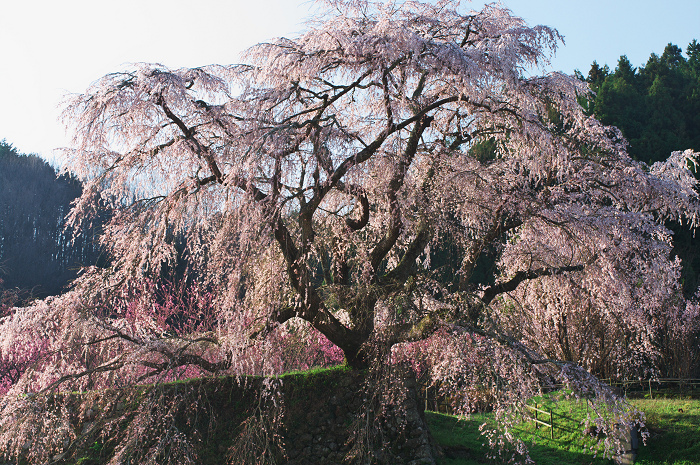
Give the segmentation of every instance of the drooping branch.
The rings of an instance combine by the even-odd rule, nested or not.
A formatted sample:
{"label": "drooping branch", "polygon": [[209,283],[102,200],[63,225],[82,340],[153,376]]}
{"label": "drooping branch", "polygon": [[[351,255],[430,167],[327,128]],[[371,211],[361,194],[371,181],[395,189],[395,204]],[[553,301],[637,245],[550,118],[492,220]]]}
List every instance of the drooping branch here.
{"label": "drooping branch", "polygon": [[399,190],[403,185],[405,176],[409,168],[417,151],[419,141],[422,136],[424,131],[428,128],[433,120],[431,116],[425,116],[416,122],[407,142],[406,147],[392,178],[389,183],[387,195],[390,212],[390,223],[384,236],[377,244],[370,253],[370,262],[372,269],[375,273],[378,269],[381,262],[394,246],[399,236],[402,227],[401,214],[397,196]]}
{"label": "drooping branch", "polygon": [[105,363],[94,368],[85,370],[81,372],[72,374],[65,375],[54,381],[40,391],[42,392],[50,392],[62,384],[67,381],[78,379],[92,374],[115,371],[124,366],[124,361],[126,354],[122,353]]}
{"label": "drooping branch", "polygon": [[181,130],[186,140],[188,140],[193,146],[198,156],[204,158],[215,179],[221,184],[223,181],[223,176],[212,154],[196,139],[194,129],[187,126],[178,116],[174,114],[165,101],[164,97],[159,94],[156,99],[156,104],[161,107],[166,116]]}
{"label": "drooping branch", "polygon": [[426,220],[420,222],[414,239],[409,245],[401,259],[394,269],[393,269],[381,278],[381,282],[391,283],[395,285],[402,285],[411,276],[415,273],[416,261],[430,241],[433,235],[433,229],[428,221]]}
{"label": "drooping branch", "polygon": [[370,207],[366,192],[362,187],[355,185],[351,185],[339,181],[338,186],[339,190],[355,196],[360,204],[361,210],[361,214],[358,220],[348,217],[344,218],[346,223],[349,228],[354,231],[358,231],[366,226],[369,220]]}
{"label": "drooping branch", "polygon": [[542,268],[526,271],[520,271],[507,281],[492,285],[486,288],[483,292],[480,300],[483,306],[488,306],[493,300],[497,296],[504,293],[514,291],[521,282],[546,276],[550,276],[570,272],[582,271],[585,267],[583,264],[560,267],[546,268]]}
{"label": "drooping branch", "polygon": [[212,362],[196,354],[188,353],[175,353],[160,351],[160,353],[166,356],[168,360],[158,363],[145,360],[140,362],[141,365],[152,370],[140,376],[136,382],[141,382],[154,376],[156,376],[168,370],[172,370],[184,366],[196,366],[210,373],[215,374],[226,370],[231,367],[231,362],[228,358],[217,362]]}

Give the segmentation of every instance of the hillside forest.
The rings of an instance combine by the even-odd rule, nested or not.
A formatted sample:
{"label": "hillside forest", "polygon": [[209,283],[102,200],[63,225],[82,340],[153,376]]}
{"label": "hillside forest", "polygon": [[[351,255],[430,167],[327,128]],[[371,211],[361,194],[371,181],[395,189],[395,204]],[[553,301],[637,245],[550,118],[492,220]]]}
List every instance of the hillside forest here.
{"label": "hillside forest", "polygon": [[65,217],[71,207],[71,202],[81,194],[81,185],[78,180],[67,175],[57,176],[57,171],[39,156],[21,154],[9,143],[2,139],[0,143],[0,285],[9,290],[14,290],[25,298],[39,298],[60,294],[77,274],[80,267],[95,264],[99,256],[93,232],[75,237],[71,230],[66,229]]}

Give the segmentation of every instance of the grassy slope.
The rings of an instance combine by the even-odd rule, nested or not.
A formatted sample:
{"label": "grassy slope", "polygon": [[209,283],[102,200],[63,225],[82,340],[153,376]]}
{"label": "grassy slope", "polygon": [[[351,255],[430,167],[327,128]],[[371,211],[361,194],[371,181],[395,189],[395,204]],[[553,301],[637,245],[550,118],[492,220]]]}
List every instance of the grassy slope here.
{"label": "grassy slope", "polygon": [[[634,400],[634,404],[647,415],[647,423],[651,436],[647,445],[640,448],[637,464],[646,465],[700,465],[700,400]],[[479,424],[490,420],[490,415],[474,415],[470,420],[461,420],[452,416],[428,412],[426,416],[435,441],[444,448],[445,454],[440,461],[440,465],[469,465],[494,463],[486,457],[487,450],[482,444],[484,440],[479,431]],[[532,425],[522,425],[515,433],[529,446],[532,459],[538,464],[564,465],[573,464],[610,464],[614,462],[595,456],[590,449],[593,443],[589,438],[582,438],[579,432],[575,431],[575,423],[561,419],[561,424],[570,431],[556,430],[554,440],[550,439],[548,427],[536,431]],[[559,406],[559,411],[565,416],[582,418],[585,414],[585,409]],[[554,420],[557,425],[560,420]]]}

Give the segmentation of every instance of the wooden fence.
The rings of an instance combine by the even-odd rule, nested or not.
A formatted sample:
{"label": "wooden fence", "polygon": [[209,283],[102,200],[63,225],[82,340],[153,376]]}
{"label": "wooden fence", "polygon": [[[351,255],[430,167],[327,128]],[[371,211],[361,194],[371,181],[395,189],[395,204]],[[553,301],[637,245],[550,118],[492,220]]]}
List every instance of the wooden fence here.
{"label": "wooden fence", "polygon": [[628,395],[647,395],[652,399],[655,393],[659,393],[679,395],[700,395],[700,379],[694,378],[682,379],[684,378],[657,378],[659,379],[635,380],[625,380],[605,379],[601,380],[612,387],[617,389],[621,394]]}
{"label": "wooden fence", "polygon": [[[539,409],[537,403],[533,406],[527,405],[528,409],[532,410],[534,415],[533,420],[535,424],[535,428],[538,429],[541,425],[550,428],[550,436],[552,440],[554,439],[555,421],[555,415],[550,407],[546,410]],[[537,415],[549,415],[549,422],[540,418],[542,417]]]}
{"label": "wooden fence", "polygon": [[[625,380],[603,379],[606,384],[618,390],[619,394],[627,396],[648,396],[653,399],[655,395],[688,395],[700,397],[700,379],[662,378],[658,379],[634,380]],[[430,384],[418,380],[418,396],[424,409],[430,411],[454,414],[455,410],[449,396],[442,392],[439,385]],[[557,390],[563,386],[553,386]]]}
{"label": "wooden fence", "polygon": [[430,385],[428,384],[419,382],[418,385],[419,388],[418,393],[419,400],[424,407],[424,411],[429,411],[452,414],[455,413],[452,405],[448,402],[446,397],[440,393],[439,386]]}

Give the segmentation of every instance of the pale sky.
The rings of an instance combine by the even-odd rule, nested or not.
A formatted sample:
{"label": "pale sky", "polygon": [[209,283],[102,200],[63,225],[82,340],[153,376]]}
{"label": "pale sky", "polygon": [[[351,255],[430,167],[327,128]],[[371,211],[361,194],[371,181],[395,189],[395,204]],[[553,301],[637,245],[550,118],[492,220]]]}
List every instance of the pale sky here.
{"label": "pale sky", "polygon": [[[37,153],[52,162],[54,148],[67,146],[68,140],[58,119],[60,112],[58,107],[65,94],[83,92],[90,83],[104,75],[124,68],[128,63],[155,62],[174,68],[239,62],[239,53],[255,43],[279,36],[293,37],[303,28],[313,4],[303,0],[124,0],[117,1],[91,0],[0,0],[0,95],[0,140],[5,139],[23,153]],[[587,74],[593,59],[614,69],[620,55],[626,54],[634,66],[643,65],[652,52],[661,54],[666,44],[672,42],[684,50],[692,39],[700,39],[700,0],[588,0],[577,2],[569,0],[503,0],[502,2],[531,25],[542,24],[554,27],[565,37],[566,45],[558,50],[551,69],[572,73],[576,68]],[[463,10],[480,9],[485,1],[463,2]]]}

